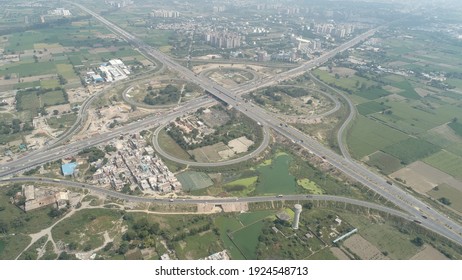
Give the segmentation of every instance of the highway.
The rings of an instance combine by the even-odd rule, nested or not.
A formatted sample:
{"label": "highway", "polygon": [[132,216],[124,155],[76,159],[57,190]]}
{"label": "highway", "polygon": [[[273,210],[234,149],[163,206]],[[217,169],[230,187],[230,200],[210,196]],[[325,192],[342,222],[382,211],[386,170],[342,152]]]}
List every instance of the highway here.
{"label": "highway", "polygon": [[27,182],[40,182],[48,184],[77,188],[87,189],[104,195],[129,202],[142,203],[184,204],[213,204],[217,205],[229,203],[244,202],[248,203],[257,202],[282,201],[326,201],[344,203],[363,207],[376,210],[411,221],[415,220],[413,216],[398,210],[381,205],[365,201],[344,197],[328,195],[294,195],[274,196],[242,197],[244,198],[229,197],[225,198],[200,198],[200,199],[188,197],[167,198],[163,197],[148,197],[134,196],[122,193],[88,184],[65,180],[56,181],[56,179],[37,177],[17,177],[13,178],[0,180],[0,182],[22,183]]}
{"label": "highway", "polygon": [[[76,3],[72,3],[93,16],[129,42],[166,66],[179,73],[186,79],[197,84],[219,99],[231,105],[254,120],[284,136],[323,159],[350,177],[366,186],[408,213],[415,219],[419,220],[423,226],[457,243],[462,245],[462,227],[450,219],[403,190],[398,186],[388,184],[385,178],[371,171],[351,158],[340,156],[308,136],[278,119],[261,108],[252,106],[244,101],[239,94],[278,83],[283,80],[298,76],[315,67],[324,63],[338,53],[346,50],[373,35],[378,28],[373,29],[359,36],[314,60],[308,62],[301,66],[277,75],[273,78],[263,80],[245,85],[236,92],[226,89],[209,80],[196,75],[188,69],[180,65],[163,53],[151,47],[127,32],[90,10]],[[163,116],[153,116],[127,125],[105,134],[98,135],[89,139],[73,143],[63,147],[59,147],[24,157],[12,163],[8,163],[0,166],[0,177],[8,176],[65,156],[74,154],[84,148],[108,141],[119,135],[144,129],[148,126],[161,125],[172,119],[205,105],[211,104],[212,100],[204,98],[189,103],[178,109]]]}
{"label": "highway", "polygon": [[167,123],[172,120],[189,112],[193,112],[201,107],[214,104],[216,101],[207,97],[201,97],[203,98],[196,99],[182,106],[177,107],[170,112],[164,115],[158,114],[136,121],[103,134],[98,134],[83,140],[73,142],[66,145],[38,151],[25,156],[12,162],[0,165],[0,178],[12,175],[19,172],[24,171],[43,164],[49,162],[68,156],[74,155],[85,148],[104,143],[120,136],[140,131],[148,128]]}
{"label": "highway", "polygon": [[[179,73],[186,79],[197,84],[219,99],[229,104],[256,121],[271,128],[304,148],[321,157],[348,176],[356,180],[420,220],[424,226],[462,245],[462,227],[450,219],[403,190],[398,186],[388,184],[385,178],[376,174],[354,160],[338,155],[315,140],[296,129],[284,123],[280,123],[280,120],[259,107],[252,107],[237,94],[209,80],[198,76],[163,53],[151,47],[129,33],[95,13],[79,4],[75,4],[117,33],[128,41],[160,61],[166,66]],[[370,30],[340,46],[301,66],[277,75],[273,78],[260,81],[255,84],[247,84],[238,92],[242,92],[272,85],[280,81],[297,76],[325,62],[337,54],[350,48],[373,35],[379,28]]]}

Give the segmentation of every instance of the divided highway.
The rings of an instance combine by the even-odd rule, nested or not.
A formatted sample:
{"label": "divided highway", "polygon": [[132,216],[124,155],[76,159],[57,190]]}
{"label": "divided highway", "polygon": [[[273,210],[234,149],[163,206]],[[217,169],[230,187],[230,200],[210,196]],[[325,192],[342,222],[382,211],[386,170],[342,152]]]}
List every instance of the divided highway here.
{"label": "divided highway", "polygon": [[358,181],[418,219],[426,227],[462,245],[462,227],[444,215],[440,213],[397,186],[388,184],[385,178],[376,174],[351,158],[346,158],[335,153],[315,140],[296,129],[286,124],[259,107],[253,107],[242,99],[239,95],[244,92],[272,85],[286,79],[290,79],[326,62],[337,54],[346,50],[375,34],[378,28],[370,30],[340,46],[301,66],[277,75],[272,78],[245,85],[239,92],[233,92],[207,79],[202,78],[176,62],[168,56],[146,44],[139,39],[99,15],[80,5],[75,4],[131,43],[139,48],[144,50],[146,54],[152,56],[160,61],[166,66],[179,73],[185,78],[197,84],[219,99],[229,104],[256,121],[270,128],[315,154],[321,157],[350,177]]}
{"label": "divided highway", "polygon": [[[408,213],[412,219],[419,220],[423,226],[457,243],[462,245],[462,227],[444,215],[440,213],[397,186],[388,184],[385,179],[349,157],[340,156],[305,134],[281,121],[276,117],[261,108],[252,106],[244,101],[239,95],[245,92],[272,85],[286,79],[290,79],[324,63],[338,53],[346,50],[373,35],[378,29],[373,29],[363,34],[327,53],[301,66],[277,75],[272,78],[259,81],[245,85],[236,92],[226,89],[209,80],[198,76],[163,53],[151,47],[129,33],[90,10],[76,3],[72,3],[93,16],[146,54],[158,60],[166,66],[179,73],[186,79],[197,84],[219,99],[229,104],[256,121],[282,135],[314,154],[322,158],[347,175],[366,186]],[[34,154],[4,165],[0,166],[0,177],[4,177],[65,156],[73,154],[84,148],[105,142],[121,134],[142,130],[148,125],[155,123],[160,125],[187,112],[192,111],[213,101],[209,99],[203,98],[189,103],[175,111],[163,116],[154,116],[132,123],[108,133],[95,136],[83,141],[68,144],[64,147],[60,147]],[[243,201],[255,199],[269,200],[267,196],[263,198],[237,198]],[[291,197],[284,197],[285,200]]]}

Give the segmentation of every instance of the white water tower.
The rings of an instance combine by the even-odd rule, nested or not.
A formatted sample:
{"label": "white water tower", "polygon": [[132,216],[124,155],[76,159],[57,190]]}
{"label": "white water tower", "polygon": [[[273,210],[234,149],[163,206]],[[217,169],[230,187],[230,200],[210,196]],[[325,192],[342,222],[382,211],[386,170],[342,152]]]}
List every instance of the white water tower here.
{"label": "white water tower", "polygon": [[302,206],[299,204],[295,204],[294,207],[295,213],[293,223],[292,225],[293,229],[298,229],[299,222],[301,211],[302,213]]}

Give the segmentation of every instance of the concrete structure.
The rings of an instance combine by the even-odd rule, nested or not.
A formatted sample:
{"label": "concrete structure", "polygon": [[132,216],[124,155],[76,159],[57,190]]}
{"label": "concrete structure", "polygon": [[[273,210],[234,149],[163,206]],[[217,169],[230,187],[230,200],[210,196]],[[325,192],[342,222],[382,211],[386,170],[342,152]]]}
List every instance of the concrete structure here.
{"label": "concrete structure", "polygon": [[294,207],[294,211],[295,213],[293,223],[292,225],[293,229],[298,229],[299,223],[300,215],[302,211],[302,206],[299,204],[295,204]]}
{"label": "concrete structure", "polygon": [[72,176],[74,173],[76,169],[77,165],[77,163],[73,162],[65,164],[64,163],[61,167],[62,172],[64,176]]}

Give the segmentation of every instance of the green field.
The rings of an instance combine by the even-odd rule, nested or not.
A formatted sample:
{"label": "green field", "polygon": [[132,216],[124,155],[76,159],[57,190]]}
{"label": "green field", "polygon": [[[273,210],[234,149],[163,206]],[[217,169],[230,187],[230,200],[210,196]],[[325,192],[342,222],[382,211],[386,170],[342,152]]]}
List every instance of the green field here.
{"label": "green field", "polygon": [[381,88],[374,87],[366,89],[365,89],[358,92],[355,94],[361,97],[365,98],[369,100],[373,100],[390,95],[390,92],[387,91]]}
{"label": "green field", "polygon": [[462,157],[460,157],[444,150],[439,151],[439,152],[432,155],[424,159],[423,161],[428,164],[446,173],[455,177],[455,178],[462,179]]}
{"label": "green field", "polygon": [[20,235],[10,236],[0,236],[0,259],[3,260],[14,260],[21,252],[23,250],[28,246],[31,240],[32,239],[28,236],[24,236],[26,235],[18,234]]}
{"label": "green field", "polygon": [[259,180],[256,187],[256,193],[260,195],[265,194],[292,194],[296,193],[297,189],[295,182],[295,177],[289,173],[289,165],[292,159],[289,155],[283,154],[285,155],[280,155],[273,159],[271,165],[258,167],[258,172],[260,173]]}
{"label": "green field", "polygon": [[426,193],[436,199],[445,198],[450,199],[448,200],[452,203],[448,206],[452,208],[454,208],[453,209],[462,213],[462,192],[446,184],[440,184],[435,190],[435,188]]}
{"label": "green field", "polygon": [[237,219],[229,217],[224,216],[220,216],[215,219],[214,224],[218,227],[221,239],[223,242],[226,248],[230,254],[233,260],[241,260],[245,259],[245,258],[234,243],[230,238],[228,234],[241,228],[242,228],[241,223]]}
{"label": "green field", "polygon": [[438,152],[441,148],[424,140],[412,138],[409,138],[404,140],[386,147],[382,151],[400,159],[402,163],[406,165],[411,163],[415,161],[426,157],[434,153]]}
{"label": "green field", "polygon": [[224,186],[234,186],[241,185],[246,187],[250,187],[252,185],[257,182],[258,176],[254,176],[252,177],[239,179],[228,183]]}
{"label": "green field", "polygon": [[383,223],[373,222],[369,219],[361,215],[357,215],[348,213],[343,213],[342,217],[353,226],[358,229],[359,234],[378,248],[382,252],[387,252],[389,257],[392,259],[403,260],[408,259],[417,253],[421,249],[410,242],[416,236],[401,232],[396,228],[387,223]]}
{"label": "green field", "polygon": [[59,129],[71,127],[75,122],[77,118],[77,115],[75,114],[63,114],[65,115],[60,115],[59,118],[55,116],[53,116],[47,119],[47,123],[51,128],[55,129]]}
{"label": "green field", "polygon": [[105,231],[108,231],[110,237],[112,237],[120,232],[120,230],[115,222],[120,218],[120,213],[116,211],[108,209],[85,209],[76,213],[72,216],[64,220],[55,226],[52,230],[53,237],[56,242],[61,241],[66,244],[75,243],[78,250],[94,249],[103,245],[104,241],[103,235]]}
{"label": "green field", "polygon": [[68,64],[57,64],[56,67],[58,73],[62,75],[65,79],[69,80],[74,79],[78,79],[78,78],[75,73],[72,65]]}
{"label": "green field", "polygon": [[452,122],[447,125],[457,134],[457,135],[462,136],[462,124],[461,124],[457,122]]}
{"label": "green field", "polygon": [[398,158],[392,156],[387,154],[380,151],[378,151],[368,156],[370,157],[369,158],[367,162],[370,166],[373,166],[377,168],[383,173],[387,175],[392,173],[402,168],[403,167]]}
{"label": "green field", "polygon": [[190,191],[200,189],[206,188],[214,184],[208,175],[202,172],[187,171],[181,173],[177,175],[178,180],[180,181],[182,185],[182,189],[186,191]]}
{"label": "green field", "polygon": [[201,234],[189,236],[182,241],[175,243],[175,252],[180,260],[195,260],[206,257],[214,253],[222,251],[224,249],[221,244],[216,235],[212,231],[208,231]]}
{"label": "green field", "polygon": [[253,223],[254,223],[274,214],[275,214],[276,211],[272,210],[268,210],[266,211],[260,211],[244,213],[239,214],[237,218],[238,218],[241,223],[245,226],[247,226]]}
{"label": "green field", "polygon": [[374,152],[405,139],[409,137],[406,134],[374,121],[362,116],[358,116],[352,128],[348,131],[347,140],[351,153],[357,158],[361,158]]}
{"label": "green field", "polygon": [[51,106],[55,105],[64,104],[67,102],[64,96],[64,93],[60,90],[58,91],[53,91],[47,92],[42,95],[41,94],[41,99],[43,106]]}
{"label": "green field", "polygon": [[180,159],[185,159],[190,160],[191,156],[174,141],[167,133],[163,128],[159,133],[158,138],[159,145],[161,146],[164,151],[173,156]]}
{"label": "green field", "polygon": [[390,84],[395,87],[404,90],[398,93],[398,94],[406,98],[412,99],[416,99],[417,100],[421,98],[418,94],[414,89],[412,85],[407,81],[400,81],[402,82],[397,82]]}
{"label": "green field", "polygon": [[363,103],[356,106],[358,111],[361,115],[366,115],[378,112],[381,112],[385,110],[390,108],[390,107],[383,105],[375,101],[371,101],[369,102]]}
{"label": "green field", "polygon": [[0,76],[7,74],[19,74],[20,77],[32,76],[41,75],[52,74],[56,73],[56,68],[54,62],[45,61],[45,62],[32,63],[28,63],[16,64],[12,66],[10,65],[7,67],[4,66],[0,67]]}
{"label": "green field", "polygon": [[314,182],[306,178],[301,179],[297,180],[297,184],[303,188],[309,191],[310,194],[323,194],[323,190]]}
{"label": "green field", "polygon": [[247,260],[257,260],[256,250],[258,243],[258,238],[260,235],[264,224],[262,220],[252,224],[232,233],[233,240]]}

